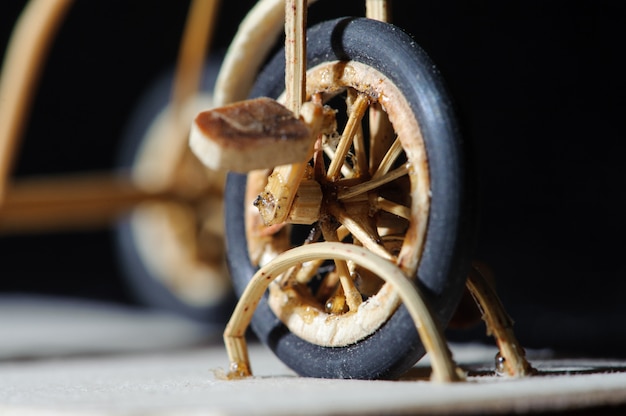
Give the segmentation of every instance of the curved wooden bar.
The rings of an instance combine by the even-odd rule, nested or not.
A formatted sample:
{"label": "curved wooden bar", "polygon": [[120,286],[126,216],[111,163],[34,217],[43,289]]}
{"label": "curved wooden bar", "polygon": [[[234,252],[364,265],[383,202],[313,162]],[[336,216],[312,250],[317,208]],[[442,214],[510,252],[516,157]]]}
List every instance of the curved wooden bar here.
{"label": "curved wooden bar", "polygon": [[71,4],[71,0],[30,0],[19,19],[9,43],[4,60],[0,82],[0,206],[4,199],[9,176],[13,161],[13,156],[23,130],[26,117],[32,101],[37,80],[46,57],[47,50],[54,38],[54,34]]}

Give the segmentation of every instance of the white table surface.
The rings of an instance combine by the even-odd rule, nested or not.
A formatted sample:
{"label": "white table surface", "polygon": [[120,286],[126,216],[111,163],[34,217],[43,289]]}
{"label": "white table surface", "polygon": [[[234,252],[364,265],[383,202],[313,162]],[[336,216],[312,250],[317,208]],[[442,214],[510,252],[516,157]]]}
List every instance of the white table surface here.
{"label": "white table surface", "polygon": [[597,414],[602,410],[615,410],[610,406],[626,406],[626,361],[579,358],[557,359],[548,351],[529,351],[532,363],[540,372],[541,376],[519,379],[493,376],[494,346],[452,345],[453,356],[470,374],[467,382],[445,385],[428,381],[428,362],[427,358],[403,379],[395,381],[327,380],[297,377],[261,345],[250,344],[251,360],[255,376],[247,380],[225,381],[219,375],[229,364],[219,336],[207,335],[205,330],[175,317],[92,303],[43,299],[0,298],[0,415],[232,415],[355,414],[437,414],[534,413],[587,409]]}

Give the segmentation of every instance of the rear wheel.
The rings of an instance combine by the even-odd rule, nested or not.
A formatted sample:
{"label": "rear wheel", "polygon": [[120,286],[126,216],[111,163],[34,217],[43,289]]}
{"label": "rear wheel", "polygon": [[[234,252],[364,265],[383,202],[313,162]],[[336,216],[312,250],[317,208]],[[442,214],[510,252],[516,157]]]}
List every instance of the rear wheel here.
{"label": "rear wheel", "polygon": [[[223,191],[224,177],[207,170],[186,147],[172,177],[166,178],[174,190],[172,199],[142,202],[117,223],[116,229],[118,254],[129,286],[140,303],[153,309],[167,311],[221,329],[234,302],[225,259],[223,235]],[[137,186],[151,190],[163,174],[163,167],[172,155],[172,141],[177,139],[167,134],[171,116],[169,106],[173,74],[167,74],[152,85],[138,105],[127,126],[120,155],[120,168],[129,171]],[[209,64],[204,75],[205,91],[210,90],[219,67],[217,62]],[[188,113],[192,114],[198,108],[204,109],[211,106],[211,94],[203,91]]]}

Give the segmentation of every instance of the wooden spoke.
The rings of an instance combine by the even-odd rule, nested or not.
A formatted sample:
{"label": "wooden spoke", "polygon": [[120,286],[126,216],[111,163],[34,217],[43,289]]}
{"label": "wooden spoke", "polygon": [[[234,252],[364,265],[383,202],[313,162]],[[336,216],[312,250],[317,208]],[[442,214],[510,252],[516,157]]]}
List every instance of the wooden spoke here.
{"label": "wooden spoke", "polygon": [[390,170],[393,164],[402,153],[403,151],[399,138],[396,139],[387,151],[373,175],[373,178],[377,178],[386,173]]}
{"label": "wooden spoke", "polygon": [[312,261],[311,261],[301,265],[300,269],[297,272],[295,276],[295,281],[300,284],[305,284],[311,281],[312,278],[316,275],[317,271],[324,261],[321,259],[317,259]]}
{"label": "wooden spoke", "polygon": [[[364,79],[371,85],[378,85],[381,76],[369,78],[371,72],[357,63],[348,63],[360,75],[336,89],[326,87],[327,74],[335,74],[338,68],[333,64],[312,70],[307,75],[307,93],[312,103],[325,110],[322,126],[310,139],[310,155],[301,166],[301,174],[285,174],[283,166],[275,167],[267,180],[298,195],[291,207],[290,213],[303,202],[303,197],[319,202],[319,209],[311,210],[312,215],[306,215],[307,222],[295,220],[289,212],[283,221],[294,225],[284,229],[291,245],[313,246],[323,241],[364,249],[379,261],[401,264],[404,273],[412,276],[419,261],[428,209],[428,173],[422,161],[422,152],[418,126],[411,122],[408,127],[401,123],[407,110],[386,102],[384,107],[376,101],[379,96],[360,89]],[[399,302],[398,296],[382,276],[361,269],[354,259],[318,258],[291,270],[271,287],[268,299],[273,312],[292,332],[308,342],[329,347],[339,347],[352,344],[372,334],[392,316]],[[286,249],[277,236],[258,243],[266,249],[264,261],[256,263],[263,268]],[[258,195],[258,189],[271,190],[270,194],[277,195],[268,185],[253,185],[251,195]],[[384,80],[384,91],[394,92],[393,85]],[[317,186],[315,195],[307,189],[309,183]],[[298,177],[298,183],[287,182],[286,177]],[[256,213],[246,220],[256,224]]]}
{"label": "wooden spoke", "polygon": [[[362,123],[358,123],[357,129],[353,143],[356,161],[356,165],[353,163],[352,170],[356,172],[356,176],[360,176],[369,171],[368,170],[366,151],[365,138],[363,130]],[[350,90],[347,97],[348,111],[350,112],[354,103],[358,96],[354,91]]]}
{"label": "wooden spoke", "polygon": [[277,277],[276,281],[282,286],[286,286],[295,279],[295,276],[299,273],[302,268],[302,264],[297,264],[293,266],[288,270]]}
{"label": "wooden spoke", "polygon": [[384,247],[381,243],[381,239],[376,230],[369,226],[365,221],[361,221],[356,217],[351,216],[338,204],[329,204],[328,210],[345,228],[349,230],[353,237],[360,241],[362,245],[377,255],[385,259],[394,261],[394,258]]}
{"label": "wooden spoke", "polygon": [[331,180],[336,180],[339,176],[340,170],[344,162],[353,141],[354,137],[358,130],[368,105],[369,98],[364,95],[359,95],[352,106],[352,110],[345,128],[336,150],[334,160],[333,158],[328,169],[327,177]]}
{"label": "wooden spoke", "polygon": [[[347,305],[350,310],[355,311],[362,302],[361,294],[356,287],[352,279],[348,265],[346,260],[336,259],[334,261],[336,270]],[[322,223],[322,230],[325,240],[329,242],[339,242],[339,240],[336,229],[331,227],[328,223]]]}
{"label": "wooden spoke", "polygon": [[405,175],[409,172],[409,166],[408,163],[384,175],[366,182],[344,189],[338,191],[338,199],[343,200],[351,198],[372,190],[401,177]]}
{"label": "wooden spoke", "polygon": [[[341,173],[344,178],[350,178],[354,177],[356,172],[351,167],[344,163],[341,167]],[[324,149],[324,153],[332,160],[334,160],[336,156],[336,152],[330,147],[325,145]]]}
{"label": "wooden spoke", "polygon": [[392,145],[395,135],[393,127],[385,112],[378,103],[374,103],[370,107],[369,114],[370,153],[369,157],[370,175],[373,175],[378,170],[385,153]]}
{"label": "wooden spoke", "polygon": [[410,208],[406,206],[390,201],[380,196],[375,199],[374,203],[376,208],[390,213],[398,216],[407,220],[411,219],[410,218]]}
{"label": "wooden spoke", "polygon": [[340,241],[343,241],[350,233],[348,229],[344,226],[342,225],[341,224],[337,230],[337,234]]}

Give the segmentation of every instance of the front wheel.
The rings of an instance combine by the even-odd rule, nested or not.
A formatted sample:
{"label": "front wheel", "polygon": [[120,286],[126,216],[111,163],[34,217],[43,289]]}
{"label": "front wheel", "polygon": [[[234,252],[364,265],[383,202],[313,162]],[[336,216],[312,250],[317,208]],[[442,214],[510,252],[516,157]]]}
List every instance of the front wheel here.
{"label": "front wheel", "polygon": [[[393,262],[421,286],[442,325],[448,322],[462,293],[469,264],[472,227],[471,202],[465,172],[465,151],[447,93],[433,63],[409,36],[393,25],[363,18],[343,18],[319,24],[308,31],[306,97],[335,109],[334,125],[317,138],[315,154],[305,172],[302,184],[315,182],[321,191],[319,215],[307,226],[294,221],[266,228],[252,202],[263,191],[270,171],[256,171],[246,175],[230,174],[227,181],[225,201],[227,252],[230,272],[236,292],[240,296],[256,270],[287,249],[320,241],[334,241],[363,246],[373,254]],[[281,360],[301,375],[332,378],[392,378],[408,370],[425,352],[411,318],[388,282],[349,261],[330,261],[322,258],[298,265],[277,279],[260,303],[251,323],[254,332]],[[279,53],[260,75],[251,95],[278,98],[284,90],[284,53]],[[297,192],[303,195],[308,191],[301,187]]]}

